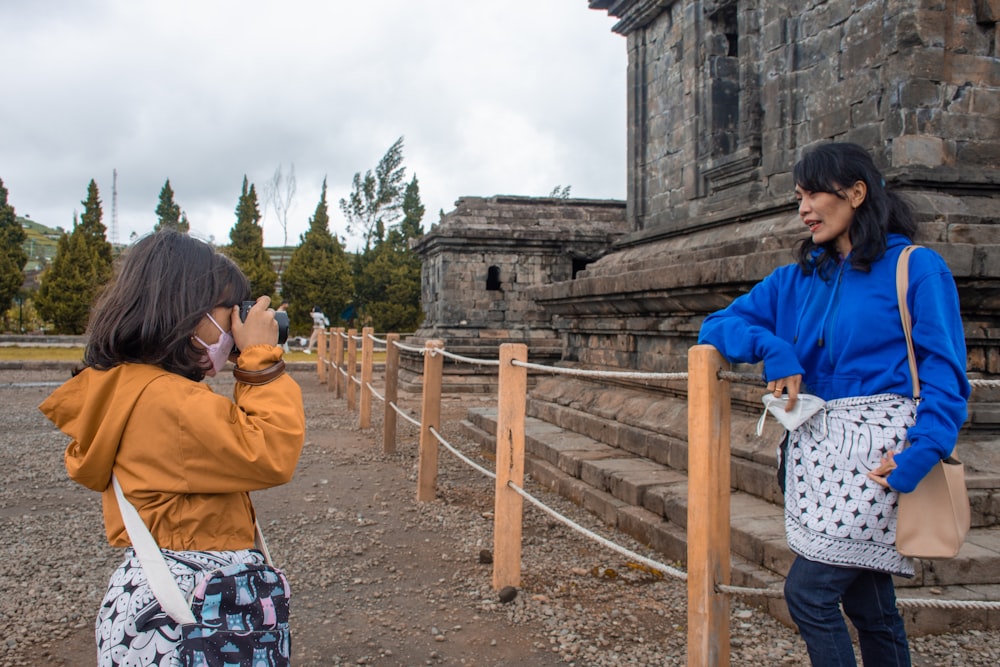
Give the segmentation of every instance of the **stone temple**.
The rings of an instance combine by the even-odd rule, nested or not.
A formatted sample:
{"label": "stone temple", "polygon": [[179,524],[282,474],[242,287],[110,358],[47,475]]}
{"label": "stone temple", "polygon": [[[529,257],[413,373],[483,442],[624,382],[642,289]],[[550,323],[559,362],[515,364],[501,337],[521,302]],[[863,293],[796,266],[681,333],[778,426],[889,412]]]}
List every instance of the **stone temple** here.
{"label": "stone temple", "polygon": [[[495,358],[499,342],[526,342],[530,360],[594,370],[684,371],[702,319],[791,259],[794,245],[805,235],[793,197],[792,166],[803,151],[821,141],[851,141],[869,148],[889,182],[910,200],[921,226],[917,241],[942,253],[956,277],[965,323],[970,378],[998,379],[1000,372],[1000,6],[998,0],[589,0],[589,7],[612,14],[628,54],[627,202],[468,197],[415,247],[424,259],[424,324],[414,339],[441,338],[472,356]],[[686,493],[686,384],[603,381],[535,374],[529,396],[528,473],[667,555],[683,561]],[[948,561],[919,561],[915,579],[898,581],[900,596],[1000,599],[1000,389],[976,387],[957,453],[966,462],[974,528],[960,556]],[[771,421],[761,438],[754,434],[763,386],[733,384],[733,584],[777,586],[793,559],[784,542],[774,456],[781,429]],[[992,613],[906,609],[908,628],[915,633],[998,624]],[[469,413],[467,430],[490,448],[496,425],[489,409]],[[486,372],[463,380],[470,388],[490,381]],[[782,601],[760,601],[784,618]]]}

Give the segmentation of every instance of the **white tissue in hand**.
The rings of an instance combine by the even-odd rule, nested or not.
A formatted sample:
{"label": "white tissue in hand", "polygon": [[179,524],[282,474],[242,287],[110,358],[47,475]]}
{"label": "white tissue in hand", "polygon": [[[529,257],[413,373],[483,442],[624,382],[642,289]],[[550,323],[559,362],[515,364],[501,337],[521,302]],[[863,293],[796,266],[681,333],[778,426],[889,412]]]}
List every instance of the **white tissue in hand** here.
{"label": "white tissue in hand", "polygon": [[[825,401],[820,397],[809,394],[799,394],[796,404],[790,412],[785,410],[788,400],[787,396],[776,397],[772,394],[765,394],[761,399],[767,411],[771,413],[788,431],[793,431],[804,423],[825,406]],[[759,435],[763,422],[763,415],[757,431]]]}

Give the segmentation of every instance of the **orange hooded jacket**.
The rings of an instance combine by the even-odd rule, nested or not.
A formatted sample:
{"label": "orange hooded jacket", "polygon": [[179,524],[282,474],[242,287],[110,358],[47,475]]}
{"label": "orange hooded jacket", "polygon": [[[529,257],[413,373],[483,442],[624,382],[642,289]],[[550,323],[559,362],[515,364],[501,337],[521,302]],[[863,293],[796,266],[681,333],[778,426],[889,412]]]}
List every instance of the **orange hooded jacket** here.
{"label": "orange hooded jacket", "polygon": [[[110,482],[112,471],[161,548],[176,550],[233,550],[251,548],[254,543],[254,520],[248,492],[287,483],[292,477],[304,442],[305,420],[300,386],[286,374],[265,385],[235,384],[234,401],[213,392],[208,386],[152,365],[124,364],[105,371],[87,368],[53,392],[40,406],[41,411],[72,439],[64,456],[69,477],[88,488],[101,492],[105,527],[109,543],[117,548],[131,545]],[[239,368],[257,370],[269,367],[282,357],[280,347],[261,345],[244,350],[238,360]]]}

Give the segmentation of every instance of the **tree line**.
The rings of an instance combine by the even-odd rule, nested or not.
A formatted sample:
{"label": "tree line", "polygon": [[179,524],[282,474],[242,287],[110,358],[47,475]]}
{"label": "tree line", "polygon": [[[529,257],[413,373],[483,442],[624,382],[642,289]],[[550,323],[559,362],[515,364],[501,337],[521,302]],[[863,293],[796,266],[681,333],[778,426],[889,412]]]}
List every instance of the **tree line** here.
{"label": "tree line", "polygon": [[[308,228],[285,262],[284,246],[277,270],[263,243],[262,215],[256,187],[244,176],[228,244],[220,247],[247,275],[254,295],[269,294],[274,304],[287,301],[292,333],[304,333],[312,327],[310,313],[314,307],[323,311],[335,326],[371,326],[377,331],[415,331],[423,318],[420,302],[420,261],[410,248],[410,240],[423,236],[423,210],[416,175],[407,181],[403,157],[403,136],[392,144],[373,170],[355,174],[350,194],[339,202],[349,233],[360,233],[364,245],[356,252],[347,252],[346,241],[331,232],[326,179]],[[92,301],[111,277],[116,250],[108,240],[97,182],[91,179],[79,218],[74,212],[72,231],[61,233],[55,256],[43,272],[38,290],[27,299],[53,333],[84,334]],[[0,312],[8,310],[16,296],[22,296],[28,257],[23,247],[26,236],[0,178]],[[266,200],[274,209],[287,238],[287,213],[295,190],[294,168],[286,178],[279,167],[267,189]],[[187,234],[191,223],[177,202],[168,178],[160,193],[154,230],[171,227]]]}

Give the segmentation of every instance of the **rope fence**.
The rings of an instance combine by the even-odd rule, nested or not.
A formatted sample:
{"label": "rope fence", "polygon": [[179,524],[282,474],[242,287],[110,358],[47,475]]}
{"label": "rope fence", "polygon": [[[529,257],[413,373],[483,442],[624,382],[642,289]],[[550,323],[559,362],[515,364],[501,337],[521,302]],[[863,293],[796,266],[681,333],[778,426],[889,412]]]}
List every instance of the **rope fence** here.
{"label": "rope fence", "polygon": [[[763,386],[760,374],[733,371],[714,348],[702,344],[689,349],[688,372],[641,372],[589,370],[528,363],[525,344],[501,344],[498,359],[471,358],[447,351],[440,340],[428,340],[423,347],[405,346],[393,332],[378,340],[368,327],[359,336],[355,330],[334,329],[319,338],[317,370],[320,378],[339,397],[345,392],[349,409],[355,410],[357,388],[361,388],[360,429],[370,428],[370,399],[375,398],[383,403],[384,454],[395,453],[397,415],[420,430],[416,499],[422,502],[436,499],[439,444],[464,464],[495,482],[493,588],[520,585],[523,500],[529,503],[577,533],[658,573],[688,583],[688,652],[690,665],[728,665],[730,597],[784,598],[783,590],[730,585],[730,547],[729,382]],[[578,377],[670,382],[688,381],[688,473],[687,572],[636,553],[583,527],[524,490],[524,446],[528,371]],[[499,367],[495,472],[475,462],[442,436],[440,429],[442,370],[445,357],[459,363]],[[423,356],[421,418],[413,418],[397,404],[400,353]],[[999,610],[1000,601],[897,598],[899,608],[918,608]],[[385,352],[385,395],[379,394],[372,383],[374,344],[382,345]],[[1000,387],[1000,380],[969,378],[973,387]],[[359,377],[356,343],[362,345]]]}

